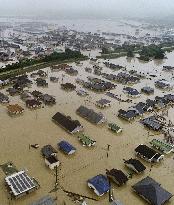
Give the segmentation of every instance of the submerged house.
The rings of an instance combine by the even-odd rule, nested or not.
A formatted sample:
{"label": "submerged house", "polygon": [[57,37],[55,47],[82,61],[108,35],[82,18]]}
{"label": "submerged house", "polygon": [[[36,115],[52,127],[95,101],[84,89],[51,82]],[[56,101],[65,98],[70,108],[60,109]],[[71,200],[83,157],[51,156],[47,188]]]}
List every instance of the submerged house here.
{"label": "submerged house", "polygon": [[57,168],[60,164],[59,160],[57,158],[57,151],[50,145],[44,145],[46,146],[42,147],[41,151],[42,155],[44,158],[46,166],[48,166],[52,171],[56,166]]}
{"label": "submerged house", "polygon": [[81,96],[85,96],[89,95],[88,92],[84,91],[86,90],[79,89],[81,90],[76,90],[77,95]]}
{"label": "submerged house", "polygon": [[145,145],[139,145],[135,150],[137,156],[139,156],[141,158],[146,160],[147,161],[152,163],[153,162],[160,162],[164,157],[165,156],[161,154],[156,151]]}
{"label": "submerged house", "polygon": [[47,94],[43,94],[41,98],[41,99],[45,105],[54,105],[56,103],[56,99],[52,96]]}
{"label": "submerged house", "polygon": [[0,103],[4,104],[5,103],[9,103],[9,97],[4,94],[0,92]]}
{"label": "submerged house", "polygon": [[45,79],[39,78],[37,78],[36,81],[37,86],[46,87],[48,86],[48,84]]}
{"label": "submerged house", "polygon": [[27,100],[31,100],[33,98],[31,93],[27,91],[25,91],[21,93],[20,97],[25,103]]}
{"label": "submerged house", "polygon": [[92,68],[86,67],[85,70],[86,72],[91,73],[92,73]]}
{"label": "submerged house", "polygon": [[164,141],[157,139],[152,139],[154,140],[150,141],[151,146],[166,154],[169,154],[174,151],[174,145],[172,145]]}
{"label": "submerged house", "polygon": [[168,102],[169,104],[173,104],[174,102],[174,95],[172,94],[166,94],[168,95],[164,95],[164,97]]}
{"label": "submerged house", "polygon": [[11,79],[11,82],[14,84],[14,88],[18,89],[22,88],[29,87],[31,86],[32,82],[33,81],[29,80],[27,75],[20,75],[22,76],[18,76]]}
{"label": "submerged house", "polygon": [[55,71],[66,70],[68,68],[69,68],[71,67],[67,64],[61,64],[57,65],[52,65],[51,67],[51,71]]}
{"label": "submerged house", "polygon": [[172,85],[167,81],[163,79],[161,80],[159,80],[155,82],[155,86],[158,88],[165,90],[166,89],[171,89],[172,87]]}
{"label": "submerged house", "polygon": [[72,134],[83,130],[83,127],[78,120],[72,120],[71,117],[67,116],[66,116],[63,114],[59,112],[58,112],[52,117],[52,121],[53,120],[63,128],[67,131]]}
{"label": "submerged house", "polygon": [[154,88],[148,87],[150,86],[146,86],[142,88],[141,91],[143,93],[148,94],[146,95],[154,94]]}
{"label": "submerged house", "polygon": [[163,66],[163,71],[172,72],[174,71],[174,67],[172,66]]}
{"label": "submerged house", "polygon": [[38,70],[36,74],[40,77],[47,77],[47,73],[46,72],[42,70]]}
{"label": "submerged house", "polygon": [[102,99],[104,98],[101,99],[97,101],[96,102],[96,106],[100,107],[101,108],[110,107],[111,105],[111,101],[106,99]]}
{"label": "submerged house", "polygon": [[16,199],[21,197],[32,192],[33,192],[38,189],[38,185],[35,179],[30,177],[25,171],[20,171],[18,172],[13,174],[6,177],[5,176],[5,181],[10,191],[10,194]]}
{"label": "submerged house", "polygon": [[96,124],[101,124],[106,122],[106,119],[102,113],[98,113],[94,112],[95,111],[84,106],[80,106],[76,111],[76,113],[90,122]]}
{"label": "submerged house", "polygon": [[110,205],[122,205],[124,204],[119,201],[120,200],[115,200],[113,201],[112,201]]}
{"label": "submerged house", "polygon": [[109,68],[113,70],[117,70],[116,71],[121,69],[124,67],[113,63],[112,63],[105,61],[107,62],[103,62],[104,65]]}
{"label": "submerged house", "polygon": [[82,144],[84,146],[90,147],[95,145],[96,143],[96,141],[91,139],[90,137],[84,134],[80,134],[79,136],[78,134],[78,139]]}
{"label": "submerged house", "polygon": [[165,108],[169,103],[169,102],[168,98],[164,97],[162,97],[156,96],[155,99],[155,103],[154,108],[158,110]]}
{"label": "submerged house", "polygon": [[57,204],[55,199],[54,199],[50,196],[45,196],[36,201],[28,205],[56,205]]}
{"label": "submerged house", "polygon": [[139,97],[140,95],[140,94],[135,88],[129,87],[125,87],[124,89],[123,87],[123,92],[127,94],[128,96],[133,97]]}
{"label": "submerged house", "polygon": [[52,170],[59,166],[60,165],[60,161],[58,160],[56,156],[52,155],[45,158],[45,164]]}
{"label": "submerged house", "polygon": [[71,91],[76,89],[76,86],[71,83],[64,83],[66,84],[61,84],[61,87],[62,89]]}
{"label": "submerged house", "polygon": [[112,181],[116,183],[118,186],[122,186],[122,185],[126,184],[126,183],[128,180],[127,174],[126,176],[121,170],[114,169],[110,169],[112,170],[106,170],[106,174],[108,178],[112,179]]}
{"label": "submerged house", "polygon": [[85,87],[88,89],[95,90],[93,91],[99,92],[103,92],[109,90],[110,90],[116,87],[116,85],[110,82],[105,81],[97,78],[90,78],[92,77],[88,78],[89,80],[89,82],[84,82],[83,85]]}
{"label": "submerged house", "polygon": [[68,67],[65,71],[67,74],[72,75],[77,75],[78,73],[78,71],[71,67],[69,69]]}
{"label": "submerged house", "polygon": [[130,169],[137,173],[138,174],[143,172],[147,169],[146,168],[139,160],[135,159],[134,159],[130,158],[132,159],[126,160],[124,162],[125,166],[126,166]]}
{"label": "submerged house", "polygon": [[134,106],[128,109],[133,110],[134,110],[139,114],[137,115],[142,115],[146,112],[149,112],[153,110],[152,107],[148,106],[146,103],[140,102],[138,103]]}
{"label": "submerged house", "polygon": [[48,157],[53,156],[57,156],[57,151],[50,145],[44,145],[46,146],[42,147],[41,152],[43,157],[47,158]]}
{"label": "submerged house", "polygon": [[42,104],[43,103],[35,99],[30,99],[32,100],[26,100],[26,107],[31,108],[29,109],[40,108]]}
{"label": "submerged house", "polygon": [[151,129],[155,131],[159,131],[163,128],[163,124],[162,126],[161,122],[158,121],[155,116],[152,116],[148,117],[140,121],[142,124],[150,129]]}
{"label": "submerged house", "polygon": [[8,88],[6,91],[12,96],[20,94],[22,91],[22,89],[17,89],[13,87],[12,88]]}
{"label": "submerged house", "polygon": [[51,82],[57,83],[59,79],[59,78],[51,76],[50,79]]}
{"label": "submerged house", "polygon": [[43,94],[42,92],[35,90],[31,93],[33,96],[33,97],[39,100],[42,98]]}
{"label": "submerged house", "polygon": [[117,79],[116,79],[119,83],[126,84],[134,84],[139,82],[140,80],[141,79],[137,77],[124,72],[120,72],[119,74],[118,72]]}
{"label": "submerged house", "polygon": [[8,79],[6,80],[0,80],[0,88],[2,88],[4,86],[9,84],[10,82]]}
{"label": "submerged house", "polygon": [[62,140],[64,141],[59,142],[58,144],[58,148],[66,154],[69,155],[74,154],[76,152],[76,148],[72,145],[66,141]]}
{"label": "submerged house", "polygon": [[21,114],[25,111],[24,110],[21,106],[17,104],[12,104],[14,105],[8,105],[7,107],[8,113],[14,115]]}
{"label": "submerged house", "polygon": [[112,123],[110,123],[109,122],[108,127],[112,132],[118,133],[117,134],[121,132],[122,132],[123,129],[116,124]]}
{"label": "submerged house", "polygon": [[94,190],[94,191],[97,196],[101,196],[108,192],[109,192],[110,188],[110,184],[108,178],[105,176],[101,174],[98,175],[92,178],[87,181],[88,187]]}
{"label": "submerged house", "polygon": [[145,110],[149,112],[149,111],[153,111],[154,108],[156,103],[155,100],[147,99],[146,102]]}
{"label": "submerged house", "polygon": [[134,185],[132,187],[135,192],[149,203],[149,204],[154,205],[163,205],[167,203],[173,195],[167,191],[163,188],[161,186],[161,184],[160,184],[153,179],[149,177],[146,177]]}
{"label": "submerged house", "polygon": [[135,117],[137,117],[139,115],[137,111],[134,109],[126,111],[121,109],[118,111],[118,116],[128,121],[132,121],[131,120],[135,119]]}

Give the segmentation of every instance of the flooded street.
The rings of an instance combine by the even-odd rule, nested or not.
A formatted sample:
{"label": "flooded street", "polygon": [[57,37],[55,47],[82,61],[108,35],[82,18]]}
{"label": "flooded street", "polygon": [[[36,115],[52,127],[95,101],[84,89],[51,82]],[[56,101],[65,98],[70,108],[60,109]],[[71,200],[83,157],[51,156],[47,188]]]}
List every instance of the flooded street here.
{"label": "flooded street", "polygon": [[[115,99],[110,98],[103,93],[98,93],[88,90],[89,96],[85,97],[78,96],[75,91],[70,92],[62,90],[60,85],[62,82],[62,74],[64,74],[63,83],[70,82],[76,84],[78,90],[82,87],[75,81],[77,77],[84,80],[89,76],[101,77],[85,72],[84,67],[93,67],[88,60],[83,62],[82,66],[78,66],[74,63],[70,64],[79,71],[78,76],[69,76],[62,71],[56,72],[51,72],[50,68],[43,69],[48,73],[48,88],[38,88],[34,82],[32,86],[29,90],[32,91],[36,90],[53,95],[56,99],[56,105],[52,106],[45,106],[40,109],[34,110],[27,109],[24,102],[18,96],[10,97],[10,104],[17,103],[26,109],[22,115],[13,117],[9,116],[5,105],[0,105],[0,141],[1,139],[0,148],[1,152],[0,159],[0,164],[12,161],[16,166],[20,170],[24,169],[39,182],[40,188],[36,191],[20,199],[10,201],[5,185],[4,179],[5,175],[0,168],[0,205],[28,205],[32,202],[48,194],[54,188],[55,178],[55,172],[46,167],[42,156],[40,150],[44,145],[50,144],[57,149],[57,143],[65,139],[77,148],[75,155],[71,156],[65,156],[62,152],[58,151],[58,158],[61,163],[58,173],[59,184],[66,190],[95,198],[97,196],[87,187],[87,180],[99,174],[105,174],[106,169],[121,169],[125,173],[129,173],[129,170],[125,168],[123,159],[129,159],[135,157],[134,149],[140,144],[146,144],[154,138],[164,139],[162,135],[153,136],[157,133],[150,132],[150,137],[148,134],[148,130],[139,122],[140,118],[136,118],[133,122],[129,123],[117,117],[119,108],[126,109],[140,101],[144,102],[147,98],[154,99],[155,96],[162,96],[173,91],[169,91],[164,92],[154,87],[154,82],[158,79],[165,79],[173,83],[172,74],[162,71],[163,65],[167,65],[174,66],[174,52],[166,54],[168,58],[161,61],[151,61],[147,64],[135,59],[130,60],[123,57],[109,61],[126,67],[127,70],[136,70],[145,74],[153,74],[158,76],[151,79],[142,79],[140,83],[131,86],[141,92],[142,87],[147,85],[155,88],[155,94],[148,96],[142,93],[139,98],[133,99],[133,103],[119,102]],[[147,176],[151,177],[161,184],[165,189],[174,194],[173,177],[174,179],[174,156],[171,154],[166,156],[162,162],[156,165],[151,169],[151,164],[141,160],[147,168],[144,174],[133,176],[126,185],[119,187],[113,184],[114,193],[115,197],[125,205],[144,205],[147,203],[135,194],[132,190],[131,186]],[[84,132],[96,141],[96,146],[91,148],[83,147],[75,136],[69,134],[64,130],[52,121],[52,117],[56,112],[60,112],[70,116],[75,120],[79,120],[84,127]],[[98,112],[102,112],[106,117],[108,122],[112,122],[117,124],[123,128],[123,132],[117,135],[108,130],[107,124],[101,125],[94,125],[77,115],[75,110],[81,105],[91,108]],[[58,203],[62,204],[65,200],[67,205],[75,204],[65,194],[61,189],[51,195],[58,198]],[[107,193],[97,201],[87,200],[89,205],[109,205],[109,198]],[[105,98],[111,101],[111,107],[103,109],[96,107],[95,102],[101,98]],[[110,92],[123,96],[121,98],[128,98],[123,92],[124,85],[117,83],[117,87]],[[99,59],[100,64],[103,68],[103,72],[116,74],[121,71],[113,71],[105,67],[102,59]],[[174,108],[169,108],[169,118],[174,124]],[[59,77],[59,83],[50,82],[49,76]],[[29,144],[37,144],[41,145],[39,149],[29,149]],[[107,157],[107,144],[111,145],[108,158]],[[170,205],[174,204],[174,198],[172,198],[168,204]],[[6,94],[6,87],[2,92]],[[145,113],[144,117],[149,116]]]}

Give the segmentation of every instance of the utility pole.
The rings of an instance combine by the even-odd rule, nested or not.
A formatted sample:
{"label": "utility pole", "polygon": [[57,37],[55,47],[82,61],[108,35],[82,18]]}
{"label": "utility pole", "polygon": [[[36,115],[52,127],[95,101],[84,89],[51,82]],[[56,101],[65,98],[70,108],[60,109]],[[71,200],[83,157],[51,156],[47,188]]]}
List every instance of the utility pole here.
{"label": "utility pole", "polygon": [[58,166],[55,167],[56,172],[55,177],[56,175],[55,188],[56,188],[58,184]]}
{"label": "utility pole", "polygon": [[109,156],[110,146],[112,145],[107,144],[107,159]]}
{"label": "utility pole", "polygon": [[36,110],[36,121],[38,117],[37,112],[37,108]]}

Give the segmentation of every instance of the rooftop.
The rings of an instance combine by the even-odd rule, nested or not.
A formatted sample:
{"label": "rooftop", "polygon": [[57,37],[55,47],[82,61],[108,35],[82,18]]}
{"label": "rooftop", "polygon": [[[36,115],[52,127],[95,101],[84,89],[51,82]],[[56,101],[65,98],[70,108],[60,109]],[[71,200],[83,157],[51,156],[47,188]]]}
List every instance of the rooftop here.
{"label": "rooftop", "polygon": [[22,171],[18,172],[6,177],[5,180],[12,192],[15,197],[19,196],[20,195],[29,191],[30,190],[37,188],[37,186],[33,180],[33,179],[28,176],[25,171]]}
{"label": "rooftop", "polygon": [[166,203],[173,195],[160,186],[160,184],[156,182],[156,181],[149,177],[144,178],[144,179],[137,183],[133,186],[132,187],[137,193],[138,194],[142,197],[146,199],[150,204],[155,205],[162,205]]}

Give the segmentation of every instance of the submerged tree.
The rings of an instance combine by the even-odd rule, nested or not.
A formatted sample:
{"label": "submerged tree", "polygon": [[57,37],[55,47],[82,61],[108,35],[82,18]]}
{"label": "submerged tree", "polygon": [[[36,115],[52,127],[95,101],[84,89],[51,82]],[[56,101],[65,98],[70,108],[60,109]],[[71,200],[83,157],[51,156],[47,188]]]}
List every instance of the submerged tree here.
{"label": "submerged tree", "polygon": [[134,53],[132,49],[128,49],[127,53],[127,57],[134,57]]}
{"label": "submerged tree", "polygon": [[152,44],[153,45],[146,46],[145,45],[139,53],[141,61],[142,60],[150,60],[150,58],[159,59],[163,59],[165,56],[165,51],[159,46]]}

